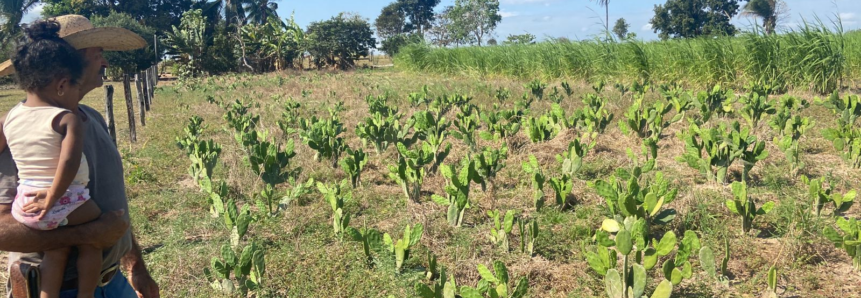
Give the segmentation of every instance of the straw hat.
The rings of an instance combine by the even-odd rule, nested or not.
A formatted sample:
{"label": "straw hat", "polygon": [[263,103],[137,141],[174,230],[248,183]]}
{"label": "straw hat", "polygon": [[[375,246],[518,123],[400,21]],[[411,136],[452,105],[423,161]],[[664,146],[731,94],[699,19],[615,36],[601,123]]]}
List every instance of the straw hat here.
{"label": "straw hat", "polygon": [[[65,15],[50,19],[60,24],[59,36],[66,41],[76,49],[82,49],[96,47],[100,47],[107,51],[123,51],[139,49],[145,47],[147,44],[145,40],[135,33],[124,28],[106,27],[95,28],[92,24],[86,17],[78,15]],[[15,73],[11,59],[0,64],[0,77]]]}

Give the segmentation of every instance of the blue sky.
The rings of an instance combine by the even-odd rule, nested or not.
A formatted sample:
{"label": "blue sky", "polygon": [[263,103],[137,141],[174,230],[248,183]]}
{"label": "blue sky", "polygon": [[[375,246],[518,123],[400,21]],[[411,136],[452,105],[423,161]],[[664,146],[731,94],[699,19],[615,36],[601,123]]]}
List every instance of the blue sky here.
{"label": "blue sky", "polygon": [[[500,0],[503,19],[496,31],[496,37],[503,39],[510,34],[520,34],[528,32],[542,38],[547,36],[574,39],[589,39],[601,33],[604,16],[603,8],[589,0]],[[294,11],[298,25],[305,27],[312,21],[324,20],[343,11],[357,13],[373,22],[382,8],[395,0],[325,0],[311,1],[279,0],[279,14],[286,18]],[[812,20],[816,15],[828,24],[839,15],[843,20],[844,28],[848,30],[861,29],[861,0],[785,0],[790,10],[789,14],[782,24],[789,28],[796,27],[803,19]],[[631,25],[631,32],[635,32],[641,39],[650,40],[658,38],[648,24],[653,14],[653,9],[656,4],[664,3],[666,0],[610,0],[610,18],[611,26],[619,17],[624,17]],[[749,27],[754,20],[746,17],[736,17],[734,23],[741,28]],[[37,8],[29,13],[23,21],[28,22],[40,14],[41,9]],[[441,10],[444,6],[453,4],[454,0],[443,0],[437,10]]]}

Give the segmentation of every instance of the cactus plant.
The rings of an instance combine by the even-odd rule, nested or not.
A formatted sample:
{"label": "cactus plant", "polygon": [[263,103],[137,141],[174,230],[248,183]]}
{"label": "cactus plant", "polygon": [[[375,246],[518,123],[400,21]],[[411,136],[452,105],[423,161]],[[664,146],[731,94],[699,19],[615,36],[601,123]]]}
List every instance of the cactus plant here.
{"label": "cactus plant", "polygon": [[543,115],[538,118],[531,117],[526,120],[526,131],[529,138],[533,143],[545,142],[551,140],[557,136],[562,129],[561,125],[553,120],[553,118],[547,115]]}
{"label": "cactus plant", "polygon": [[478,113],[470,114],[462,113],[458,112],[456,121],[454,123],[456,130],[451,132],[452,136],[456,139],[460,140],[466,144],[470,150],[470,151],[475,152],[477,148],[476,137],[476,131],[478,127]]}
{"label": "cactus plant", "polygon": [[508,252],[510,244],[509,235],[513,229],[515,218],[515,212],[512,210],[508,210],[504,215],[502,221],[500,221],[501,213],[497,210],[492,210],[487,212],[488,216],[493,220],[493,225],[490,232],[489,237],[491,241],[505,252]]}
{"label": "cactus plant", "polygon": [[551,178],[549,182],[551,187],[554,191],[554,195],[555,201],[557,205],[560,209],[564,209],[568,207],[568,197],[571,193],[573,189],[573,185],[572,176],[564,174],[559,177],[555,177]]}
{"label": "cactus plant", "polygon": [[520,236],[521,252],[526,254],[530,256],[534,255],[536,241],[539,234],[539,225],[537,220],[533,219],[528,221],[523,218],[519,218],[517,222],[519,229]]}
{"label": "cactus plant", "polygon": [[522,166],[523,171],[530,175],[533,191],[533,205],[536,209],[536,211],[540,211],[544,204],[544,196],[545,198],[544,188],[547,178],[534,155],[530,154],[528,161],[523,163]]}
{"label": "cactus plant", "polygon": [[556,156],[557,161],[562,164],[562,173],[566,175],[573,176],[579,173],[583,163],[583,160],[586,155],[596,144],[594,140],[590,143],[583,142],[578,138],[569,143],[568,150],[561,155]]}
{"label": "cactus plant", "polygon": [[757,209],[755,204],[751,198],[749,198],[747,191],[747,184],[744,182],[733,182],[732,185],[733,200],[727,200],[726,205],[731,212],[741,216],[742,220],[742,230],[744,233],[748,233],[752,227],[752,223],[756,216],[764,215],[774,208],[774,202],[768,202],[762,205],[762,207]]}
{"label": "cactus plant", "polygon": [[521,128],[521,120],[524,114],[525,114],[523,110],[517,108],[511,109],[502,109],[495,104],[492,109],[485,109],[479,112],[479,116],[484,125],[486,130],[479,133],[480,137],[485,140],[491,140],[502,139],[511,145],[509,139],[518,133]]}
{"label": "cactus plant", "polygon": [[750,171],[757,162],[764,159],[768,156],[764,143],[751,134],[749,128],[741,129],[739,122],[733,122],[729,127],[722,123],[719,128],[705,129],[691,123],[687,133],[680,133],[679,137],[686,143],[686,152],[676,159],[680,162],[685,163],[705,174],[708,180],[720,183],[725,183],[728,169],[736,159],[741,159],[744,164],[742,177],[745,182]]}
{"label": "cactus plant", "polygon": [[431,147],[427,143],[423,143],[419,149],[410,150],[402,143],[397,144],[399,155],[396,165],[388,165],[389,177],[401,186],[406,198],[417,203],[421,194],[421,189],[426,173],[425,166],[429,164],[433,161],[433,155]]}
{"label": "cactus plant", "polygon": [[743,104],[743,107],[738,111],[747,122],[749,126],[752,130],[756,130],[759,122],[764,115],[774,115],[777,111],[772,102],[768,99],[767,95],[762,95],[756,92],[752,92],[747,95],[739,98],[739,102]]}
{"label": "cactus plant", "polygon": [[675,217],[676,211],[665,207],[677,197],[678,189],[670,186],[669,179],[665,178],[662,172],[657,172],[651,180],[641,178],[643,174],[651,171],[654,167],[654,159],[642,166],[636,166],[631,170],[618,169],[616,173],[607,180],[598,180],[588,184],[605,200],[611,213],[624,217],[633,217],[637,219],[643,219],[646,225],[645,233],[648,237],[651,225],[662,225],[670,222]]}
{"label": "cactus plant", "polygon": [[528,278],[522,277],[513,284],[513,278],[510,278],[509,273],[505,265],[499,261],[493,261],[493,272],[482,264],[477,265],[478,272],[482,279],[479,282],[477,288],[463,287],[460,290],[461,296],[465,298],[480,298],[486,295],[492,298],[500,297],[513,298],[524,298],[528,292]]}
{"label": "cactus plant", "polygon": [[799,141],[806,131],[807,131],[814,126],[814,122],[808,117],[801,118],[797,115],[787,120],[784,128],[781,134],[783,138],[775,136],[774,141],[782,152],[783,151],[787,160],[791,165],[793,173],[804,167],[804,163],[800,159],[800,155],[801,151],[799,147]]}
{"label": "cactus plant", "polygon": [[500,149],[493,149],[486,147],[478,154],[474,154],[474,164],[476,172],[480,178],[479,181],[483,192],[488,192],[491,197],[495,198],[495,190],[496,188],[494,182],[496,175],[504,169],[505,165],[505,161],[508,157],[508,148],[504,143]]}
{"label": "cactus plant", "polygon": [[285,182],[291,177],[295,175],[296,171],[286,170],[291,160],[295,156],[293,139],[289,139],[283,149],[277,144],[267,141],[259,141],[250,147],[245,160],[250,165],[252,170],[264,183],[264,187],[258,195],[263,199],[258,204],[265,205],[269,215],[277,214],[278,210],[278,203],[276,200],[275,192],[276,186]]}
{"label": "cactus plant", "polygon": [[396,272],[400,273],[404,262],[409,258],[411,248],[419,242],[423,233],[423,227],[420,223],[413,226],[406,225],[404,231],[403,238],[395,241],[393,240],[392,236],[387,233],[383,234],[383,243],[386,250],[394,255],[396,263]]}
{"label": "cactus plant", "polygon": [[354,188],[358,187],[360,183],[361,173],[368,161],[367,156],[364,151],[360,148],[355,151],[349,148],[346,149],[347,155],[341,162],[341,167],[344,171],[350,178],[351,184]]}
{"label": "cactus plant", "polygon": [[302,106],[300,102],[296,101],[290,98],[284,103],[284,110],[281,115],[281,119],[276,122],[278,126],[285,135],[286,136],[290,136],[297,132],[296,126],[298,125],[299,117],[299,110]]}
{"label": "cactus plant", "polygon": [[376,154],[379,155],[388,148],[389,145],[398,142],[398,133],[400,130],[400,124],[396,115],[384,116],[380,113],[376,113],[370,117],[366,117],[363,122],[358,124],[356,128],[356,135],[364,141],[362,142],[371,142],[374,146]]}
{"label": "cactus plant", "polygon": [[577,128],[585,132],[592,132],[603,133],[612,120],[614,116],[605,108],[607,100],[595,94],[590,93],[583,96],[582,100],[581,100],[584,105],[581,109],[575,110],[572,117],[576,124]]}
{"label": "cactus plant", "polygon": [[305,144],[316,152],[314,158],[317,162],[326,159],[331,160],[333,169],[336,165],[345,146],[344,139],[340,136],[344,131],[343,125],[337,116],[326,119],[319,119],[315,116],[309,119],[300,119],[300,126],[301,129],[300,136]]}
{"label": "cactus plant", "polygon": [[861,271],[861,222],[854,218],[847,219],[842,217],[836,217],[836,224],[842,234],[830,226],[825,227],[823,231],[824,236],[838,248],[846,251],[850,258],[852,259],[853,267],[857,270]]}
{"label": "cactus plant", "polygon": [[433,173],[448,155],[451,150],[451,144],[447,144],[443,148],[443,144],[448,134],[447,130],[450,124],[442,114],[435,115],[428,111],[419,111],[411,117],[415,120],[414,128],[419,135],[419,138],[424,140],[426,144],[430,146],[433,159],[429,172]]}
{"label": "cactus plant", "polygon": [[317,186],[318,190],[329,204],[333,213],[333,229],[334,235],[341,237],[349,225],[350,219],[350,215],[344,211],[344,204],[352,199],[352,193],[347,190],[346,180],[338,184],[327,185],[321,182],[317,182]]}
{"label": "cactus plant", "polygon": [[373,251],[381,247],[383,238],[382,233],[377,230],[369,228],[362,228],[361,230],[351,227],[347,227],[344,231],[346,235],[348,235],[350,240],[362,243],[363,251],[366,257],[366,260],[369,267],[373,267],[373,258],[372,251]]}
{"label": "cactus plant", "polygon": [[533,97],[539,100],[543,100],[544,96],[544,92],[547,87],[547,84],[542,82],[540,79],[535,79],[524,86],[531,94]]}
{"label": "cactus plant", "polygon": [[808,186],[809,191],[808,194],[810,200],[812,200],[813,211],[815,215],[819,216],[823,208],[828,202],[832,202],[834,206],[834,213],[839,214],[848,210],[854,202],[857,195],[856,190],[851,190],[844,194],[837,193],[830,186],[826,187],[826,178],[822,177],[817,179],[810,179],[806,176],[802,176],[801,181]]}
{"label": "cactus plant", "polygon": [[447,216],[447,220],[451,226],[458,227],[462,225],[465,210],[470,207],[470,182],[480,183],[480,178],[475,169],[473,161],[466,157],[461,162],[460,168],[456,173],[454,168],[445,164],[441,166],[441,172],[446,181],[445,191],[446,196],[433,195],[432,200],[441,205],[448,207]]}
{"label": "cactus plant", "polygon": [[834,147],[846,161],[848,161],[853,168],[861,168],[861,129],[857,128],[855,124],[861,115],[861,97],[854,95],[850,95],[840,99],[836,91],[831,96],[826,99],[817,99],[817,102],[831,109],[837,117],[837,128],[831,128],[823,130],[822,135],[832,143]]}
{"label": "cactus plant", "polygon": [[[211,268],[204,268],[204,276],[213,288],[229,295],[237,294],[243,297],[247,296],[248,291],[258,291],[263,289],[263,285],[265,272],[265,252],[262,247],[253,241],[251,244],[241,249],[238,258],[232,247],[226,245],[221,248],[221,258],[213,257],[211,263]],[[231,273],[233,273],[233,279],[231,279]]]}

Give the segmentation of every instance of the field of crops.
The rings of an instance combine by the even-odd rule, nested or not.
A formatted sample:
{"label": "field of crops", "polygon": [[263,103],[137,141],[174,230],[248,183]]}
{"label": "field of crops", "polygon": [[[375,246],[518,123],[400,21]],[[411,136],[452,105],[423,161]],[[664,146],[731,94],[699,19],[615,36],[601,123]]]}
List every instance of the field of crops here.
{"label": "field of crops", "polygon": [[737,87],[750,83],[770,85],[782,89],[794,89],[830,93],[842,82],[855,84],[861,77],[861,31],[844,32],[840,26],[806,24],[786,34],[772,35],[748,33],[738,37],[689,39],[647,42],[636,41],[604,42],[599,40],[546,42],[530,45],[452,48],[434,48],[420,45],[407,48],[396,57],[396,66],[412,71],[454,74],[505,76],[526,79],[541,77],[546,79],[573,78],[591,82],[611,79],[668,82],[704,87],[720,83]]}
{"label": "field of crops", "polygon": [[[455,297],[581,297],[753,297],[772,293],[782,297],[851,297],[861,291],[860,207],[852,204],[861,180],[861,133],[856,120],[861,114],[859,97],[844,93],[818,98],[806,93],[773,96],[771,89],[757,85],[735,91],[727,88],[687,89],[672,85],[607,84],[583,85],[557,80],[477,79],[413,74],[396,71],[345,73],[287,73],[214,77],[162,86],[136,144],[128,144],[123,113],[118,113],[119,147],[124,156],[133,223],[150,268],[167,297],[210,297],[232,292],[232,296],[279,297]],[[0,95],[3,106],[11,106],[21,95],[9,92]],[[84,103],[101,108],[100,94],[93,94]]]}

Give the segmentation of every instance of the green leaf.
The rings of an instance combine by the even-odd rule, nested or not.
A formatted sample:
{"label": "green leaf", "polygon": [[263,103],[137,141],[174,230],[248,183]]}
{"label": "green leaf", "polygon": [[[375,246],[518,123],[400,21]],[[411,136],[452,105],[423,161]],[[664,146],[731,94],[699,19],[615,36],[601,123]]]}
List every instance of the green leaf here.
{"label": "green leaf", "polygon": [[658,256],[654,248],[647,248],[644,253],[643,264],[646,270],[651,270],[657,264]]}
{"label": "green leaf", "polygon": [[664,280],[658,285],[650,298],[670,298],[672,293],[673,287],[673,286],[670,281]]}
{"label": "green leaf", "polygon": [[756,211],[757,215],[764,215],[770,212],[774,207],[774,202],[767,202],[758,210]]}
{"label": "green leaf", "polygon": [[528,292],[528,281],[525,277],[521,277],[518,282],[516,287],[514,291],[510,296],[510,298],[521,298],[525,297]]}
{"label": "green leaf", "polygon": [[620,227],[619,223],[615,220],[611,219],[605,219],[602,223],[601,229],[607,232],[611,233],[615,233],[619,231]]}
{"label": "green leaf", "polygon": [[616,269],[609,269],[605,277],[605,287],[607,294],[609,298],[626,298],[623,294],[624,290],[624,286],[622,282],[621,277],[619,273]]}
{"label": "green leaf", "polygon": [[647,282],[648,276],[644,267],[638,264],[633,264],[633,293],[634,297],[641,297],[645,291],[645,287]]}
{"label": "green leaf", "polygon": [[502,284],[506,284],[507,286],[509,279],[509,275],[507,269],[504,264],[500,261],[494,261],[493,265],[494,267],[495,275],[497,278],[499,283]]}
{"label": "green leaf", "polygon": [[703,269],[710,277],[715,278],[716,276],[716,265],[713,251],[708,247],[703,247],[699,253],[699,258],[700,264]]}

